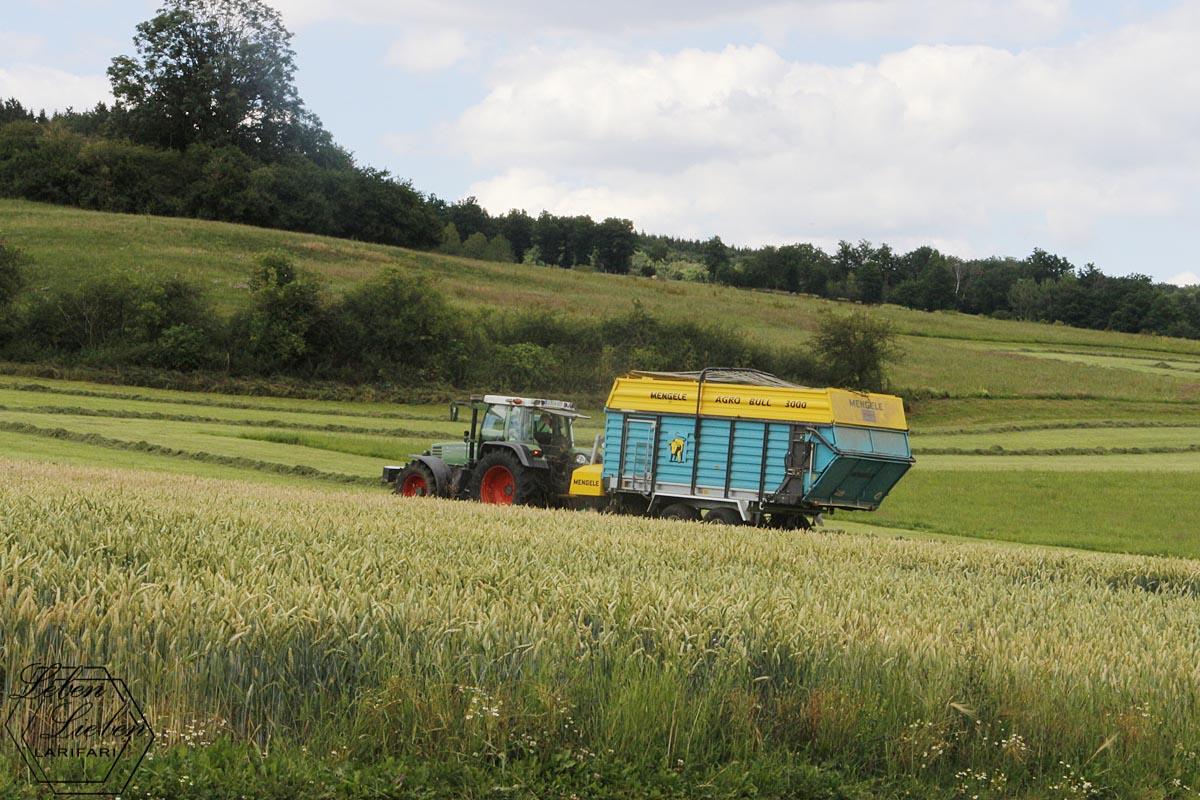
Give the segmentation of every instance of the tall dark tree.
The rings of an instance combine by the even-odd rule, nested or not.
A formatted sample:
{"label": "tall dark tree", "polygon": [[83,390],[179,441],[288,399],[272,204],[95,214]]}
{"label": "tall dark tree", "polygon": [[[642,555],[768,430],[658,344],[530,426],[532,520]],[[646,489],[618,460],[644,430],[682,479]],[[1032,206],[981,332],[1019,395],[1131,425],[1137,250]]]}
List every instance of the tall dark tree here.
{"label": "tall dark tree", "polygon": [[591,262],[592,255],[597,245],[597,225],[590,216],[581,215],[561,218],[561,224],[566,232],[566,241],[562,266],[586,265]]}
{"label": "tall dark tree", "polygon": [[0,124],[6,124],[10,122],[21,121],[34,121],[35,117],[32,111],[27,109],[21,104],[17,98],[10,98],[0,102]]}
{"label": "tall dark tree", "polygon": [[1047,252],[1039,248],[1035,248],[1033,252],[1024,262],[1028,277],[1039,282],[1046,280],[1056,280],[1073,271],[1073,266],[1067,259]]}
{"label": "tall dark tree", "polygon": [[595,228],[595,235],[597,266],[605,272],[624,274],[629,272],[636,243],[636,236],[633,224],[629,219],[607,218]]}
{"label": "tall dark tree", "polygon": [[[542,262],[551,265],[563,265],[567,241],[566,233],[561,224],[561,218],[556,217],[547,211],[543,211],[536,220],[533,232],[533,243],[537,246]],[[570,266],[570,262],[566,261],[566,266]]]}
{"label": "tall dark tree", "polygon": [[115,57],[108,70],[119,115],[127,134],[137,142],[184,150],[192,144],[233,145],[258,158],[273,160],[289,153],[328,146],[328,138],[312,134],[320,125],[306,110],[294,84],[295,63],[290,34],[278,13],[260,0],[166,0],[155,17],[138,25],[134,40],[135,54]]}
{"label": "tall dark tree", "polygon": [[522,261],[526,252],[532,246],[535,222],[531,216],[523,210],[513,209],[499,219],[499,232],[509,243],[513,252],[514,260],[518,262]]}
{"label": "tall dark tree", "polygon": [[702,251],[702,260],[712,280],[719,280],[728,270],[730,266],[730,258],[729,249],[719,237],[715,235],[703,244]]}
{"label": "tall dark tree", "polygon": [[494,221],[474,196],[468,196],[449,206],[446,211],[449,221],[453,223],[464,241],[475,233],[482,233],[486,239],[496,234]]}

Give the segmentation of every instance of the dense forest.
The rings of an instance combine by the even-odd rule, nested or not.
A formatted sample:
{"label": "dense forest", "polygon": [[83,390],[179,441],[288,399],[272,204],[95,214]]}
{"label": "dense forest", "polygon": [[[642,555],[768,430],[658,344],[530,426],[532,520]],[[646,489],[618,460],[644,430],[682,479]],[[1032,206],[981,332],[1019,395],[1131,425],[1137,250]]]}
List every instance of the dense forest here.
{"label": "dense forest", "polygon": [[35,112],[14,98],[0,103],[0,195],[100,210],[211,219],[378,242],[477,258],[707,282],[849,300],[867,304],[892,303],[926,311],[948,310],[1101,329],[1200,338],[1200,287],[1181,288],[1154,282],[1147,276],[1110,277],[1091,264],[1080,267],[1038,248],[1025,258],[961,259],[926,246],[901,254],[885,244],[841,242],[833,253],[809,243],[751,248],[728,247],[718,236],[699,242],[637,232],[629,219],[512,211],[494,216],[471,196],[453,203],[422,193],[386,172],[361,165],[333,139],[296,93],[291,36],[276,12],[260,0],[167,0],[155,16],[137,27],[133,54],[115,57],[109,69],[115,103],[83,111]]}

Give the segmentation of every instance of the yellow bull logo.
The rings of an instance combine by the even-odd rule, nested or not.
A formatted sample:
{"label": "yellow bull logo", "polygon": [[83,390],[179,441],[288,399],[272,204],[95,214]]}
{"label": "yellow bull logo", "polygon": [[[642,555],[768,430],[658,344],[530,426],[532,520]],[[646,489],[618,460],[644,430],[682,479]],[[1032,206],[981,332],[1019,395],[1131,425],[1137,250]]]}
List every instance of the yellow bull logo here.
{"label": "yellow bull logo", "polygon": [[680,436],[677,436],[668,442],[670,453],[670,462],[682,463],[685,459],[685,455],[686,439]]}

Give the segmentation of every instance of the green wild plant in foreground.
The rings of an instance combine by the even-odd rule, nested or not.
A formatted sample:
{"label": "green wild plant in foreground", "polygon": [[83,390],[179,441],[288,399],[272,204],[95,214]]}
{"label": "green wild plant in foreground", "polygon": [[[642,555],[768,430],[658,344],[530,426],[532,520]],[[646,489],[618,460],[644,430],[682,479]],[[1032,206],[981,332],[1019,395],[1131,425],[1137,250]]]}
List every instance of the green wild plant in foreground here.
{"label": "green wild plant in foreground", "polygon": [[5,620],[4,675],[37,660],[104,663],[137,690],[156,729],[204,729],[208,738],[272,752],[336,750],[358,764],[388,759],[484,769],[501,785],[511,770],[547,769],[565,757],[603,774],[614,763],[637,774],[711,775],[780,761],[833,762],[851,778],[939,786],[949,793],[965,782],[980,796],[1070,796],[1058,786],[1088,784],[1106,796],[1182,796],[1200,777],[1193,744],[1200,738],[1197,607],[1200,575],[1196,562],[874,538],[830,532],[806,535],[398,498],[371,491],[316,491],[6,462],[0,465],[0,616]]}

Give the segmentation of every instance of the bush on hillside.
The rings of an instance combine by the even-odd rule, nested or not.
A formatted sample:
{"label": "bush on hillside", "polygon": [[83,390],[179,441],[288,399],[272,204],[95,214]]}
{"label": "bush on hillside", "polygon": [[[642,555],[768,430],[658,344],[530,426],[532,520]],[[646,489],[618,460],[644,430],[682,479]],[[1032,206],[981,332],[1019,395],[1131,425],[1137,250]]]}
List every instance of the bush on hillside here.
{"label": "bush on hillside", "polygon": [[887,320],[875,318],[863,311],[855,311],[845,315],[827,312],[822,315],[814,342],[814,354],[824,381],[831,385],[867,391],[880,391],[887,387],[886,371],[888,366],[899,358],[900,352],[895,331]]}

